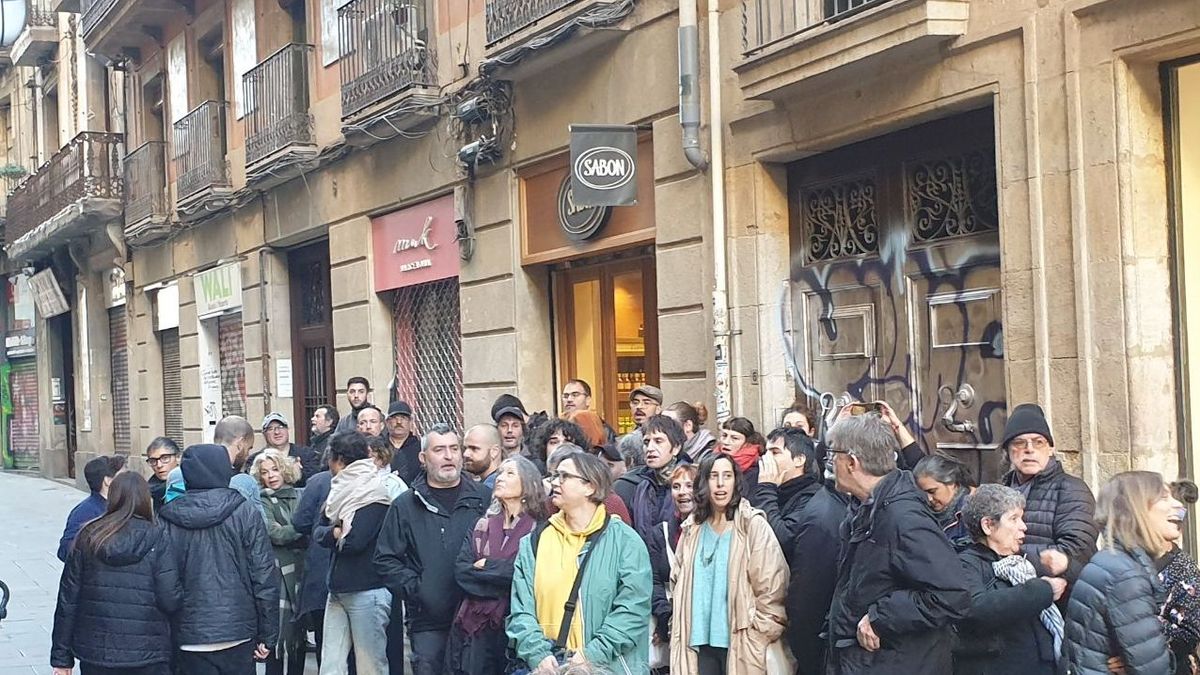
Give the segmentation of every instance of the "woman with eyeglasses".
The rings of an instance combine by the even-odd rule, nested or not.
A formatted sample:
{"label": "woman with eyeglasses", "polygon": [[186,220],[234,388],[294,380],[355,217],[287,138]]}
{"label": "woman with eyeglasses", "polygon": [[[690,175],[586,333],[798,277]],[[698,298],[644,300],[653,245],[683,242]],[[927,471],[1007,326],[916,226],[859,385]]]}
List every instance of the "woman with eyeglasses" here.
{"label": "woman with eyeglasses", "polygon": [[1056,456],[1052,434],[1041,408],[1035,404],[1022,404],[1013,409],[1006,425],[1001,445],[1012,468],[1002,479],[1002,484],[1016,489],[1024,495],[1026,500],[1024,519],[1028,529],[1021,550],[1034,566],[1038,576],[1061,577],[1072,583],[1097,549],[1098,530],[1094,520],[1096,508],[1092,492],[1082,480],[1066,473]]}
{"label": "woman with eyeglasses", "polygon": [[507,636],[513,641],[518,659],[535,675],[551,675],[564,665],[606,672],[642,674],[648,672],[649,624],[652,577],[647,549],[632,527],[610,516],[603,504],[612,487],[611,473],[602,460],[578,451],[562,459],[551,477],[551,500],[560,511],[521,541],[515,564]]}
{"label": "woman with eyeglasses", "polygon": [[703,675],[745,675],[769,673],[767,652],[781,639],[786,622],[785,600],[790,570],[766,515],[742,497],[743,473],[733,457],[719,454],[702,461],[696,481],[693,514],[682,524],[673,575],[670,672]]}

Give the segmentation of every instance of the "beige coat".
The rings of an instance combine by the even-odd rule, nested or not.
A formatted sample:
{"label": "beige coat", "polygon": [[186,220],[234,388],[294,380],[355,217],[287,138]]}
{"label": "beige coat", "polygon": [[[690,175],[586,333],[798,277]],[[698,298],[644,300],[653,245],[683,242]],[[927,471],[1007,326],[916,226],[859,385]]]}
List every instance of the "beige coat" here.
{"label": "beige coat", "polygon": [[[742,500],[735,515],[729,558],[729,604],[730,640],[727,667],[728,675],[775,675],[775,658],[769,672],[767,652],[783,646],[772,644],[779,641],[786,623],[785,600],[789,578],[789,568],[776,538],[764,513]],[[684,522],[676,552],[676,562],[671,574],[673,580],[670,670],[676,674],[694,674],[698,671],[696,651],[688,646],[691,633],[693,570],[702,527],[690,518]]]}

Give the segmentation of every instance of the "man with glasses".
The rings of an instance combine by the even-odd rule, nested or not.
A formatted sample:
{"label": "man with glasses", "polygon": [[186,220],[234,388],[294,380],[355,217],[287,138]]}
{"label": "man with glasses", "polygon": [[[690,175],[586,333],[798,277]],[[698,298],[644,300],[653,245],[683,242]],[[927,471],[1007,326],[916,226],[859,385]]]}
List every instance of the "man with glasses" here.
{"label": "man with glasses", "polygon": [[[301,469],[301,477],[294,487],[305,487],[309,478],[320,470],[320,458],[314,451],[307,447],[299,446],[291,442],[288,420],[282,413],[272,412],[265,416],[261,427],[262,433],[267,449],[274,449],[284,453],[299,462]],[[251,465],[259,453],[255,452],[247,462]]]}
{"label": "man with glasses", "polygon": [[[1024,521],[1028,525],[1021,551],[1033,564],[1039,576],[1061,577],[1073,583],[1096,549],[1098,530],[1094,520],[1095,502],[1091,491],[1081,479],[1067,474],[1056,457],[1053,437],[1042,409],[1037,404],[1022,404],[1013,409],[1007,422],[1001,445],[1005,450],[1012,469],[1000,481],[1022,492],[1026,498]],[[1063,593],[1062,607],[1070,592]]]}
{"label": "man with glasses", "polygon": [[178,446],[172,439],[165,437],[158,437],[151,441],[145,452],[145,460],[152,473],[148,482],[156,513],[163,507],[168,482],[168,478],[172,470],[179,466],[180,458],[180,450]]}
{"label": "man with glasses", "polygon": [[925,502],[925,494],[917,487],[910,472],[896,469],[896,457],[900,449],[892,426],[875,413],[845,417],[831,428],[827,438],[837,489],[850,495],[855,503],[842,527],[840,556],[835,589],[828,617],[830,647],[829,674],[881,672],[910,673],[952,673],[953,623],[962,618],[972,601],[966,578],[956,554]]}
{"label": "man with glasses", "polygon": [[[569,413],[577,411],[590,411],[592,404],[592,389],[588,382],[581,379],[570,379],[564,386],[561,396],[561,415],[565,418]],[[610,427],[606,421],[601,420],[605,431],[608,443],[615,443],[616,438],[614,430]]]}
{"label": "man with glasses", "polygon": [[459,434],[444,423],[431,426],[423,439],[420,460],[425,469],[424,480],[418,480],[392,503],[380,532],[375,555],[375,569],[392,591],[394,602],[403,599],[406,606],[412,669],[414,675],[440,675],[446,671],[446,645],[451,624],[463,594],[454,577],[455,563],[464,543],[490,504],[491,491],[481,483],[463,475],[463,457]]}

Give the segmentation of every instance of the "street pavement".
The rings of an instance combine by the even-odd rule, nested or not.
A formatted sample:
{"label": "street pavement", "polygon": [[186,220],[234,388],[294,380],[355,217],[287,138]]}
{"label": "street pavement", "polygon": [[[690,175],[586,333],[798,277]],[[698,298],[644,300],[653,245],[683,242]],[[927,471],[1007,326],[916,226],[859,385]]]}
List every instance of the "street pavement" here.
{"label": "street pavement", "polygon": [[37,477],[0,471],[0,514],[4,515],[5,524],[0,539],[0,578],[11,588],[12,596],[8,608],[8,618],[0,623],[0,675],[50,674],[49,651],[57,589],[62,567],[55,555],[67,514],[86,495],[73,487]]}

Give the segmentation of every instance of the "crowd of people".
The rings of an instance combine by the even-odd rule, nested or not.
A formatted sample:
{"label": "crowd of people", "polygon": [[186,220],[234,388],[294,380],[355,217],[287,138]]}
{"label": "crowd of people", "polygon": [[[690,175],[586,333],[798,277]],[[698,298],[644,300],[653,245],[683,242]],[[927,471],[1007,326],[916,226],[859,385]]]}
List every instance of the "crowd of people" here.
{"label": "crowd of people", "polygon": [[1029,403],[1012,409],[998,448],[1009,469],[998,484],[979,484],[961,460],[927,451],[886,402],[849,405],[826,416],[798,403],[764,436],[747,417],[732,417],[711,432],[704,405],[666,401],[657,386],[641,385],[629,397],[636,430],[619,437],[593,409],[589,383],[572,379],[563,389],[561,415],[529,414],[517,396],[502,394],[491,408],[491,420],[462,430],[415,417],[408,402],[375,407],[365,378],[350,379],[348,415],[327,404],[312,414],[309,447],[293,444],[287,416],[272,411],[256,431],[240,416],[219,421],[212,443],[180,447],[161,437],[147,448],[148,482],[115,457],[93,459],[83,470],[92,494],[69,515],[58,554],[65,561],[54,624],[51,666],[62,675],[78,664],[84,674],[244,675],[265,661],[267,674],[303,674],[310,647],[323,675],[403,673],[433,674],[678,673],[702,675],[912,673],[1011,674],[1196,673],[1200,626],[1200,571],[1180,546],[1187,503],[1196,502],[1196,486],[1143,471],[1121,472],[1094,492],[1062,464],[1041,408]]}

